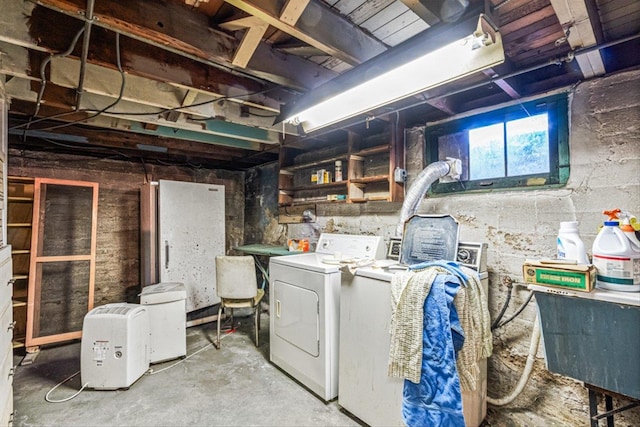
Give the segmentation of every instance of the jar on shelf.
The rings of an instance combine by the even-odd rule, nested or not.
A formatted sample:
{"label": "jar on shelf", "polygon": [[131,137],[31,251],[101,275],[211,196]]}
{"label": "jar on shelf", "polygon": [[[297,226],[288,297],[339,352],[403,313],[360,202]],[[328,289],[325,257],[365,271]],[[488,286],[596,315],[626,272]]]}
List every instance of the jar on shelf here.
{"label": "jar on shelf", "polygon": [[339,182],[343,180],[342,173],[342,161],[338,160],[336,160],[335,163],[335,167],[334,176],[335,182]]}

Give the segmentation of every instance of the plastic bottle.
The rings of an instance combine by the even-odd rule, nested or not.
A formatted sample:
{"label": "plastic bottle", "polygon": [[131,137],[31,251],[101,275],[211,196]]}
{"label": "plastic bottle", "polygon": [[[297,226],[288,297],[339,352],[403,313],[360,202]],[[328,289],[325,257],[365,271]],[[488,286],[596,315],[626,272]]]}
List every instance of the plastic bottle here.
{"label": "plastic bottle", "polygon": [[632,249],[640,254],[640,242],[638,239],[636,231],[632,223],[635,222],[635,217],[625,212],[620,213],[622,223],[620,226],[620,228],[625,234],[628,238],[630,242]]}
{"label": "plastic bottle", "polygon": [[560,227],[557,238],[557,258],[560,259],[574,260],[579,264],[590,264],[585,248],[584,244],[578,233],[578,221],[566,221],[560,223]]}
{"label": "plastic bottle", "polygon": [[334,176],[335,182],[339,182],[343,180],[342,173],[342,163],[340,160],[336,160],[335,163],[335,167]]}
{"label": "plastic bottle", "polygon": [[596,287],[605,289],[628,292],[640,292],[640,252],[633,249],[630,239],[619,227],[619,221],[605,221],[593,244],[593,264],[597,267]]}

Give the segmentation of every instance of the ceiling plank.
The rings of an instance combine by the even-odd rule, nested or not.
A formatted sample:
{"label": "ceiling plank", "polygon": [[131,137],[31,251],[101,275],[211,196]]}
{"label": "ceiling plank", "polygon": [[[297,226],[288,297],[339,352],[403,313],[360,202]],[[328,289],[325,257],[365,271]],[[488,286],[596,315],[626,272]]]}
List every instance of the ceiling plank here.
{"label": "ceiling plank", "polygon": [[[316,65],[295,56],[283,54],[273,54],[272,49],[265,43],[260,43],[255,55],[260,57],[260,61],[251,61],[245,70],[235,69],[232,63],[233,55],[239,42],[231,36],[210,27],[207,17],[187,7],[168,2],[140,0],[96,2],[94,13],[97,18],[92,25],[110,30],[159,48],[223,70],[232,73],[239,73],[238,77],[263,79],[298,90],[309,90],[333,78],[335,74]],[[35,0],[40,5],[77,19],[86,8],[86,0]],[[56,26],[56,31],[64,27]]]}
{"label": "ceiling plank", "polygon": [[319,1],[311,1],[306,8],[294,26],[280,20],[280,12],[283,8],[285,0],[225,0],[230,4],[243,11],[259,18],[282,31],[300,40],[350,64],[354,65],[359,64],[385,51],[386,46],[335,12]]}
{"label": "ceiling plank", "polygon": [[[593,46],[597,44],[596,35],[594,31],[594,27],[589,15],[587,5],[584,0],[550,0],[559,20],[563,27],[567,28],[568,34],[567,40],[572,49],[576,49]],[[576,60],[585,78],[589,78],[605,74],[606,70],[601,56],[599,51],[594,51],[589,53],[576,55]]]}

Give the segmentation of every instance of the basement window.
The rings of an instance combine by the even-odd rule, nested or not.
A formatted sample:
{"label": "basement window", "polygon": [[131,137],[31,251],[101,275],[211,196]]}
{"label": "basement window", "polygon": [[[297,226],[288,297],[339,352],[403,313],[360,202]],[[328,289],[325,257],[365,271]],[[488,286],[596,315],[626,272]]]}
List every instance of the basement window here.
{"label": "basement window", "polygon": [[446,183],[438,181],[431,186],[430,192],[435,194],[465,191],[522,188],[558,187],[566,184],[569,175],[568,120],[568,94],[564,93],[508,106],[491,111],[425,127],[426,157],[430,163],[452,157],[462,159],[462,173],[460,181]]}

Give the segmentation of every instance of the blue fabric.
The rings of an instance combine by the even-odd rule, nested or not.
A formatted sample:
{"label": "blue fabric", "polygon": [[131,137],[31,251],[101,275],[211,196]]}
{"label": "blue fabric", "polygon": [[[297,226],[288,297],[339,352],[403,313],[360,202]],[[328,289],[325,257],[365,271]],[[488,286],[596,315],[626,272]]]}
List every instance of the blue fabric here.
{"label": "blue fabric", "polygon": [[461,285],[459,275],[438,274],[424,303],[423,336],[423,354],[420,383],[416,384],[408,380],[404,380],[402,414],[405,424],[410,427],[422,426],[426,427],[465,426],[462,408],[462,398],[460,384],[456,366],[456,352],[462,347],[464,336],[453,301]]}
{"label": "blue fabric", "polygon": [[422,263],[411,265],[407,268],[412,271],[425,269],[429,267],[440,267],[445,269],[454,275],[460,278],[462,284],[466,284],[468,280],[467,276],[460,267],[460,263],[453,261],[426,261]]}

